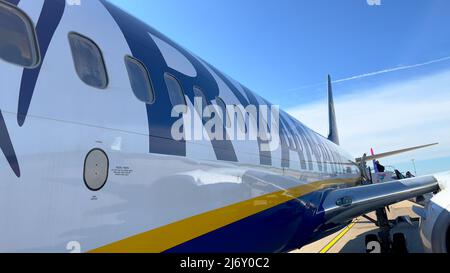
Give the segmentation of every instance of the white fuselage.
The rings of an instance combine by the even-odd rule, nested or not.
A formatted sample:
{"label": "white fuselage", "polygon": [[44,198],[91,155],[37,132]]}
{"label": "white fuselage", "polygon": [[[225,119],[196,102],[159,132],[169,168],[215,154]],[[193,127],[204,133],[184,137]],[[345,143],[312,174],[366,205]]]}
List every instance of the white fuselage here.
{"label": "white fuselage", "polygon": [[[271,165],[261,165],[258,141],[231,141],[236,152],[237,162],[218,160],[210,141],[186,141],[186,152],[184,156],[156,153],[152,153],[152,145],[159,145],[149,140],[149,122],[152,118],[146,106],[133,95],[123,56],[134,55],[121,29],[102,1],[83,1],[81,6],[67,6],[50,42],[31,96],[22,91],[24,68],[0,61],[0,109],[16,154],[20,172],[19,177],[13,172],[4,155],[0,153],[0,252],[68,252],[67,248],[84,251],[94,250],[136,235],[174,224],[194,216],[212,212],[264,196],[304,185],[298,196],[285,200],[291,201],[330,186],[342,185],[359,180],[359,170],[349,162],[349,157],[340,148],[293,119],[288,119],[286,126],[301,126],[305,135],[299,138],[304,159],[310,156],[313,168],[302,169],[299,152],[289,148],[289,168],[282,167],[282,147],[270,152]],[[109,81],[108,88],[101,90],[87,86],[76,74],[68,40],[69,32],[79,33],[93,40],[101,48],[107,69]],[[87,153],[95,148],[103,150],[109,158],[108,180],[100,191],[92,191],[84,185],[83,172]],[[283,251],[304,222],[293,223],[293,228],[282,230],[279,241],[263,247],[275,251]],[[18,5],[38,25],[45,0],[41,0],[21,0]],[[217,81],[220,96],[229,104],[241,104],[227,85],[214,74],[208,64],[203,63]],[[31,98],[23,125],[18,122],[18,105],[25,95]],[[275,207],[264,201],[253,205],[263,207],[235,217],[235,221]],[[184,238],[193,239],[228,223],[204,223],[212,227],[198,233],[192,232]],[[319,159],[313,152],[320,145],[336,155],[330,161],[322,155]],[[186,74],[185,67],[165,55],[166,63]],[[179,243],[149,250],[165,251]],[[167,90],[156,89],[156,104],[161,94]],[[193,107],[192,99],[186,96],[189,107]],[[159,42],[160,51],[169,45]],[[242,86],[235,82],[235,88],[242,90]],[[260,104],[265,102],[255,94]],[[166,48],[168,52],[178,49]]]}

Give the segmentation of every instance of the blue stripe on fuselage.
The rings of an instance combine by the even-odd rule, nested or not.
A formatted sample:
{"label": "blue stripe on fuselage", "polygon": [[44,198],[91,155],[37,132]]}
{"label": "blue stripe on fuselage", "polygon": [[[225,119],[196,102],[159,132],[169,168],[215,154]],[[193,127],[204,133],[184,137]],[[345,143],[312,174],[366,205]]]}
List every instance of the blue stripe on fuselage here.
{"label": "blue stripe on fuselage", "polygon": [[17,177],[20,177],[20,169],[16,154],[13,145],[4,119],[1,110],[0,111],[0,148],[7,160],[11,168],[14,172]]}
{"label": "blue stripe on fuselage", "polygon": [[[20,177],[20,168],[14,148],[4,119],[0,108],[0,149],[4,155],[7,160],[8,163],[13,171],[17,177]],[[8,3],[16,6],[19,4],[20,0],[6,0]]]}
{"label": "blue stripe on fuselage", "polygon": [[[210,105],[219,94],[219,87],[213,76],[209,72],[197,59],[188,52],[171,41],[149,26],[129,15],[113,5],[107,2],[102,0],[102,2],[116,22],[121,30],[131,50],[132,54],[146,65],[151,76],[156,98],[155,103],[151,105],[146,104],[148,119],[150,140],[150,152],[153,153],[186,156],[186,141],[174,141],[171,135],[171,126],[180,118],[176,117],[171,117],[172,106],[169,97],[164,79],[164,74],[168,72],[176,77],[180,82],[187,97],[193,102],[195,95],[193,89],[194,86],[198,86],[203,90],[206,102]],[[184,55],[196,69],[197,73],[197,77],[191,77],[183,74],[167,66],[165,60],[155,42],[151,37],[150,33],[165,41]],[[227,140],[211,141],[217,159],[227,161],[237,161],[237,157],[231,141]]]}
{"label": "blue stripe on fuselage", "polygon": [[261,253],[286,252],[300,247],[308,243],[315,234],[314,231],[324,222],[323,213],[316,214],[318,206],[323,197],[323,191],[317,191],[277,206],[241,220],[170,249],[165,252],[172,253],[234,253],[238,252],[245,253]]}
{"label": "blue stripe on fuselage", "polygon": [[[257,115],[256,120],[259,129],[261,125],[262,126],[266,126],[265,124],[261,124],[260,121],[260,117],[259,119],[260,114],[259,109],[260,105],[253,93],[247,88],[243,85],[242,87],[249,100],[250,104],[255,106],[257,109]],[[258,142],[258,146],[260,158],[260,164],[263,165],[268,165],[268,166],[272,165],[271,151],[263,151],[261,148],[262,144],[263,144],[260,138],[259,137],[257,138]]]}
{"label": "blue stripe on fuselage", "polygon": [[49,46],[53,36],[63,16],[65,8],[65,0],[45,0],[36,28],[36,31],[39,44],[41,58],[41,62],[38,67],[31,69],[24,68],[22,77],[19,98],[17,120],[19,126],[23,126],[27,115],[38,78]]}

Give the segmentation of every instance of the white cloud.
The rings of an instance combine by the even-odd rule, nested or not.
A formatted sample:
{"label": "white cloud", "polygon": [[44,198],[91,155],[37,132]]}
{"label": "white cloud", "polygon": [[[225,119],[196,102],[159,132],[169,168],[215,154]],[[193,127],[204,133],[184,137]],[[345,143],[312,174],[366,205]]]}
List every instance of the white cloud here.
{"label": "white cloud", "polygon": [[[438,146],[401,155],[390,159],[390,163],[406,161],[412,158],[421,159],[431,159],[450,155],[450,70],[438,73],[411,80],[407,80],[349,94],[335,97],[335,103],[341,146],[357,158],[365,152],[368,153],[372,146],[378,153],[407,147],[436,142],[440,142]],[[287,110],[292,115],[314,130],[324,135],[328,134],[327,101],[297,106]]]}

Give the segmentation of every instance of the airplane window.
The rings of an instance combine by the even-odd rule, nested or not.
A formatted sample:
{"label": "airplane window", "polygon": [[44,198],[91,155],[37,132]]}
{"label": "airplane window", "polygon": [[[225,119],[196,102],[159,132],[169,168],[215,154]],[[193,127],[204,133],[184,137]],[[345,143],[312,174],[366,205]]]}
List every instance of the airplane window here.
{"label": "airplane window", "polygon": [[143,63],[132,57],[126,55],[125,62],[129,77],[133,92],[138,99],[149,104],[153,103],[155,99],[154,91],[151,82],[150,77],[148,71]]}
{"label": "airplane window", "polygon": [[241,107],[237,106],[239,105],[234,104],[234,108],[237,115],[241,115],[240,116],[243,120],[245,117],[242,111]]}
{"label": "airplane window", "polygon": [[38,45],[33,24],[26,14],[15,7],[0,0],[0,38],[0,58],[6,61],[23,67],[30,68],[37,66],[40,62],[40,57]]}
{"label": "airplane window", "polygon": [[108,83],[108,79],[105,65],[104,61],[103,56],[98,46],[91,40],[85,37],[75,33],[69,33],[69,40],[76,71],[81,80],[88,85],[96,88],[103,89],[107,87]]}
{"label": "airplane window", "polygon": [[205,97],[202,91],[199,87],[195,86],[194,85],[193,89],[195,97],[203,99],[202,100],[202,108],[205,108],[207,106],[207,102]]}
{"label": "airplane window", "polygon": [[234,107],[236,115],[236,120],[239,127],[241,131],[242,132],[246,132],[247,128],[246,121],[246,116],[242,110],[241,107],[235,104]]}
{"label": "airplane window", "polygon": [[183,90],[177,79],[171,75],[167,73],[164,76],[167,87],[170,100],[172,104],[172,106],[183,105],[187,105],[185,99]]}
{"label": "airplane window", "polygon": [[285,135],[281,134],[280,135],[280,142],[283,147],[287,146],[288,144],[288,142]]}
{"label": "airplane window", "polygon": [[290,135],[288,135],[289,145],[291,149],[295,149],[294,141],[292,140],[292,136]]}
{"label": "airplane window", "polygon": [[222,98],[221,98],[217,96],[216,98],[216,102],[221,109],[222,109],[224,119],[226,116],[226,126],[229,127],[231,126],[231,120],[228,111],[226,109],[226,105]]}

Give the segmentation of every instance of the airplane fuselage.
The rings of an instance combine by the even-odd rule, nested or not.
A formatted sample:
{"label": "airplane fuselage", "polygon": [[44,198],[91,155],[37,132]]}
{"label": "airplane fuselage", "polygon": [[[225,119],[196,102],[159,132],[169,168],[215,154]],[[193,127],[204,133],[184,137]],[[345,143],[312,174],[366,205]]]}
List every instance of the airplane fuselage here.
{"label": "airplane fuselage", "polygon": [[[178,81],[193,119],[206,125],[194,108],[195,97],[201,89],[205,105],[217,105],[219,97],[226,105],[249,106],[272,105],[267,101],[147,25],[105,1],[83,1],[80,6],[67,5],[64,0],[11,0],[32,19],[35,25],[42,60],[39,66],[29,69],[0,61],[0,145],[0,251],[13,252],[43,251],[48,252],[88,251],[123,252],[284,252],[300,247],[332,227],[323,227],[322,202],[330,188],[352,186],[360,180],[360,173],[350,156],[338,146],[310,129],[281,110],[277,133],[281,142],[277,149],[270,151],[262,149],[262,140],[175,140],[171,132],[172,126],[180,117],[172,115],[173,104],[168,89],[167,76]],[[68,37],[72,33],[90,39],[101,51],[107,75],[107,86],[99,89],[88,85],[77,74]],[[146,104],[134,95],[124,60],[128,55],[147,67],[155,100]]]}

